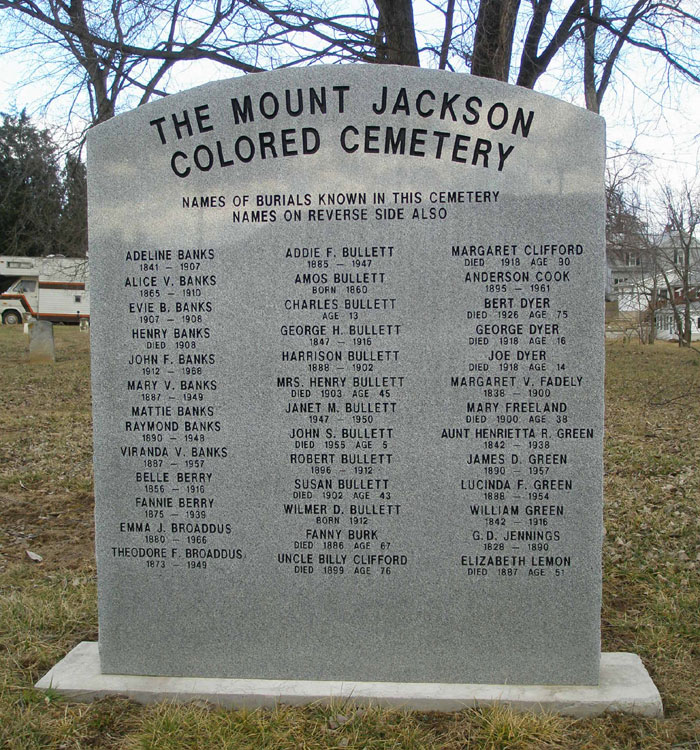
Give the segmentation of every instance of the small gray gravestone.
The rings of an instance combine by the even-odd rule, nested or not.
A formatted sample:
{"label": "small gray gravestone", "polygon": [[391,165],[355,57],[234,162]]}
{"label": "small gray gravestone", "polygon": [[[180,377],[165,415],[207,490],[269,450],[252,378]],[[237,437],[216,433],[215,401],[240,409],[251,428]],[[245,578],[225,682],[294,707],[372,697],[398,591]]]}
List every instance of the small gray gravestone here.
{"label": "small gray gravestone", "polygon": [[53,325],[52,321],[32,319],[28,322],[29,342],[29,362],[33,364],[51,363],[55,362],[55,351]]}
{"label": "small gray gravestone", "polygon": [[[145,106],[90,130],[88,145],[96,507],[101,674],[242,678],[256,695],[283,695],[260,680],[344,681],[354,696],[369,695],[360,683],[485,683],[522,684],[595,685],[599,683],[602,513],[604,215],[604,128],[602,118],[556,100],[490,80],[404,68],[335,66],[263,74],[210,84]],[[330,683],[295,683],[285,701],[328,694]],[[625,669],[608,665],[616,679]]]}

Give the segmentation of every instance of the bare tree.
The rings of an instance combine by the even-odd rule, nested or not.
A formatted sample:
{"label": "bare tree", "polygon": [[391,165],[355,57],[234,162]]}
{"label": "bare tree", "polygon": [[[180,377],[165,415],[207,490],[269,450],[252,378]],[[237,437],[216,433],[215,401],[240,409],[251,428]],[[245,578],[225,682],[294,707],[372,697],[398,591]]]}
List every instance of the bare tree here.
{"label": "bare tree", "polygon": [[[577,62],[587,106],[597,112],[618,68],[625,63],[625,50],[634,47],[663,60],[669,72],[675,72],[696,83],[700,81],[700,66],[693,42],[700,28],[699,0],[529,0],[427,0],[445,21],[441,30],[417,28],[411,0],[312,0],[302,3],[291,0],[96,0],[0,0],[0,12],[16,24],[15,47],[60,54],[67,78],[88,90],[93,123],[114,116],[126,93],[138,92],[137,104],[168,92],[168,78],[180,65],[200,60],[241,73],[321,61],[332,62],[353,61],[419,65],[421,52],[442,69],[468,69],[477,75],[515,82],[532,89],[557,56],[567,50]],[[519,44],[516,29],[523,29],[523,44]]]}
{"label": "bare tree", "polygon": [[655,338],[655,311],[658,301],[656,236],[652,232],[633,187],[633,181],[639,178],[638,164],[623,172],[608,168],[606,184],[606,253],[610,275],[610,289],[606,291],[606,302],[616,303],[612,321],[605,321],[611,329],[628,336],[634,330],[642,343],[652,344]]}
{"label": "bare tree", "polygon": [[511,58],[514,32],[521,0],[482,0],[479,5],[471,67],[472,74],[507,81],[511,66]]}
{"label": "bare tree", "polygon": [[618,253],[634,264],[635,275],[624,293],[631,306],[638,310],[638,318],[635,326],[640,342],[644,344],[653,344],[657,336],[657,312],[663,301],[661,293],[660,258],[659,235],[653,232],[648,223],[636,215],[637,221],[623,237]]}
{"label": "bare tree", "polygon": [[[675,332],[682,347],[691,344],[693,311],[699,299],[700,277],[700,239],[698,235],[700,220],[700,194],[687,184],[679,189],[662,186],[656,210],[641,201],[629,184],[617,184],[608,186],[607,255],[615,277],[614,291],[619,305],[626,310],[639,313],[638,324],[640,341],[652,344],[657,334],[657,317],[665,324],[662,330]],[[629,329],[634,321],[621,315],[619,319]]]}
{"label": "bare tree", "polygon": [[414,66],[419,66],[419,58],[412,4],[412,0],[375,0],[375,4],[379,12],[377,20],[377,62]]}
{"label": "bare tree", "polygon": [[63,75],[77,77],[88,92],[92,122],[101,122],[115,115],[120,97],[126,89],[140,91],[139,103],[144,103],[154,94],[165,94],[158,85],[176,62],[197,60],[210,60],[244,72],[252,72],[262,69],[237,54],[238,49],[227,41],[227,29],[236,24],[239,4],[232,0],[204,4],[194,0],[166,0],[162,3],[133,0],[106,0],[87,4],[82,0],[40,0],[36,2],[23,0],[0,0],[0,7],[15,20],[15,48],[36,45],[55,54],[62,50]]}
{"label": "bare tree", "polygon": [[700,246],[698,242],[698,231],[700,227],[700,194],[686,183],[682,188],[675,190],[667,186],[663,190],[667,218],[666,235],[669,241],[660,243],[658,250],[660,259],[659,266],[667,292],[668,302],[673,314],[680,346],[690,346],[692,330],[692,304],[699,300],[698,294],[700,283]]}
{"label": "bare tree", "polygon": [[675,72],[696,83],[700,83],[700,68],[690,40],[700,24],[700,16],[688,10],[694,3],[683,0],[660,1],[638,0],[630,4],[613,2],[607,6],[600,0],[587,0],[583,13],[583,25],[579,27],[584,49],[584,90],[587,109],[599,112],[603,98],[611,82],[613,73],[627,47],[634,47],[654,53],[666,62],[669,72]]}

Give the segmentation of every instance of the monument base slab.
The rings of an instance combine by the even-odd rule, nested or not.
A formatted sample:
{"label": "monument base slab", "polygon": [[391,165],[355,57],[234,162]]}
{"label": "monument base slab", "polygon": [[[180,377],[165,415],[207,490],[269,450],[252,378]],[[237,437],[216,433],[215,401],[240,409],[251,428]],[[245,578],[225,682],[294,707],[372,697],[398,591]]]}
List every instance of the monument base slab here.
{"label": "monument base slab", "polygon": [[103,674],[100,670],[98,643],[82,642],[35,684],[38,689],[51,689],[73,700],[84,702],[115,695],[122,695],[143,704],[163,701],[184,702],[202,700],[221,706],[237,708],[273,707],[278,704],[300,705],[318,702],[349,701],[357,705],[372,705],[413,710],[458,711],[464,708],[500,704],[522,711],[547,712],[577,717],[593,716],[608,712],[624,712],[649,717],[663,717],[663,707],[659,693],[639,657],[630,653],[605,653],[601,655],[600,684],[596,686],[507,685],[275,680],[146,676]]}

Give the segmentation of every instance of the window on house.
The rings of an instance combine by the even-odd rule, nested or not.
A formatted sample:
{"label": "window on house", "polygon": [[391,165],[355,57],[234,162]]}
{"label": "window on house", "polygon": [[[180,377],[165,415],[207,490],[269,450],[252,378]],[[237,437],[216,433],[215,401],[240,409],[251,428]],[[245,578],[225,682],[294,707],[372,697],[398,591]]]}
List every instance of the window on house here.
{"label": "window on house", "polygon": [[75,295],[74,299],[76,303],[80,303],[82,298],[81,299],[81,295]]}

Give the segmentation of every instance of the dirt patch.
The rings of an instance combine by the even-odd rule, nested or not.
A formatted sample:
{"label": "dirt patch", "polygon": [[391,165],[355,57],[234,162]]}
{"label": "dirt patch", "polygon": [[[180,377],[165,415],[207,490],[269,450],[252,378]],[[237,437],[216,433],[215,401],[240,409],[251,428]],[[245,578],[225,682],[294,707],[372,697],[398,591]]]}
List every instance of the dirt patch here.
{"label": "dirt patch", "polygon": [[[2,435],[4,439],[0,444],[0,570],[15,562],[52,569],[59,567],[75,568],[94,560],[94,503],[92,489],[92,438],[89,371],[89,336],[75,327],[58,326],[55,330],[57,362],[49,365],[31,366],[27,359],[27,338],[19,326],[1,326],[0,331],[0,353],[3,367],[0,373],[0,389],[2,393]],[[42,563],[33,562],[26,554],[27,549],[43,557]]]}
{"label": "dirt patch", "polygon": [[18,495],[0,494],[0,569],[12,562],[24,562],[29,565],[36,564],[26,555],[26,549],[38,554],[44,559],[39,564],[50,569],[61,567],[76,568],[84,565],[86,561],[94,559],[94,538],[93,497],[78,497],[64,492],[48,496],[34,492],[22,490]]}

